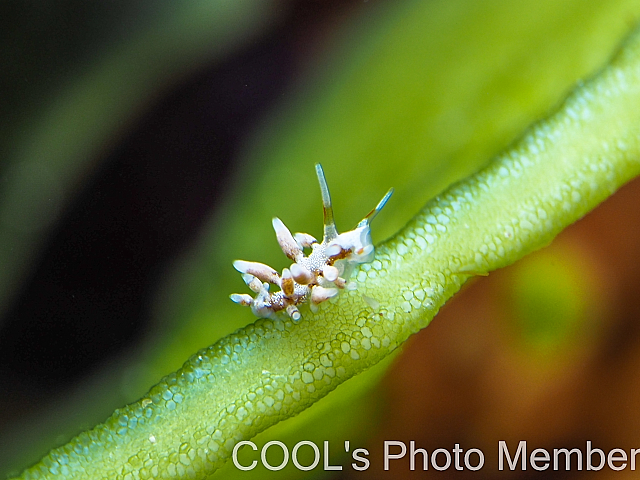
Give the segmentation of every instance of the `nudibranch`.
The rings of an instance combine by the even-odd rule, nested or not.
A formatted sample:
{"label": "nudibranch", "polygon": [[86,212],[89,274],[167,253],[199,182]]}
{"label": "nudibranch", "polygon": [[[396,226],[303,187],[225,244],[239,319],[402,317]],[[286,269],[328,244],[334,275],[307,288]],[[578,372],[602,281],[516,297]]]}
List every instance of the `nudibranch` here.
{"label": "nudibranch", "polygon": [[[309,300],[312,311],[316,311],[319,304],[335,296],[343,289],[353,289],[357,286],[352,282],[347,282],[355,265],[370,262],[374,259],[374,247],[371,240],[370,223],[385,205],[393,193],[393,189],[389,190],[372,211],[352,230],[339,234],[335,225],[330,194],[321,164],[315,164],[322,197],[324,218],[324,230],[321,244],[311,235],[304,233],[297,233],[293,235],[279,218],[274,217],[272,222],[278,242],[284,254],[294,262],[289,268],[284,268],[281,275],[271,267],[262,263],[237,260],[232,264],[241,274],[248,287],[255,293],[255,297],[245,294],[230,294],[231,300],[239,304],[250,307],[256,316],[264,318],[276,318],[277,313],[283,311],[296,322],[302,317],[297,306]],[[273,294],[269,290],[272,284],[281,289]],[[308,256],[304,254],[304,249],[310,249]]]}

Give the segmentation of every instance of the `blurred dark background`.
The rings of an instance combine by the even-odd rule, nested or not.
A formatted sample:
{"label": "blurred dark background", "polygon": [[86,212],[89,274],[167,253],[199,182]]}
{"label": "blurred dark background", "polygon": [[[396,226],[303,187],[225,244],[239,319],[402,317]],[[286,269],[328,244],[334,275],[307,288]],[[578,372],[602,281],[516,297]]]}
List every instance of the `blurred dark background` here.
{"label": "blurred dark background", "polygon": [[[17,422],[22,413],[39,408],[48,396],[59,393],[92,372],[96,366],[136,344],[150,327],[150,309],[160,272],[190,244],[204,220],[226,193],[225,182],[235,165],[238,146],[269,105],[286,93],[296,75],[303,69],[308,56],[321,49],[325,33],[370,5],[359,1],[291,1],[275,3],[275,22],[265,31],[212,66],[200,68],[160,95],[95,162],[99,165],[52,226],[30,272],[9,303],[0,320],[0,431],[5,422]],[[115,38],[127,36],[144,15],[153,15],[153,2],[9,2],[0,5],[0,65],[1,126],[5,132],[15,131],[27,120],[30,107],[46,100],[77,66],[89,60],[96,51]]]}

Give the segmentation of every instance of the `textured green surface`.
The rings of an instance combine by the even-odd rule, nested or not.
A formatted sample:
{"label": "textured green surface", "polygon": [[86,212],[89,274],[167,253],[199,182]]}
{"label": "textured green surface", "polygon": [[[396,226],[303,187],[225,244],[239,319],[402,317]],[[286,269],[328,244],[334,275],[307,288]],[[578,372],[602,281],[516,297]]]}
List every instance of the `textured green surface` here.
{"label": "textured green surface", "polygon": [[[640,173],[640,33],[636,33],[616,59],[592,80],[575,91],[556,114],[532,128],[519,142],[479,173],[464,180],[429,202],[398,234],[378,247],[375,260],[356,271],[357,291],[343,293],[334,301],[324,303],[316,315],[304,308],[302,322],[259,320],[193,356],[177,373],[166,378],[140,401],[119,410],[106,422],[53,452],[23,474],[24,478],[66,477],[73,478],[202,478],[225,462],[237,440],[253,437],[265,428],[306,408],[347,379],[380,361],[411,335],[428,324],[438,310],[468,277],[508,265],[527,253],[548,243],[560,230],[585,214],[629,179]],[[374,311],[363,296],[375,299],[380,306]]]}

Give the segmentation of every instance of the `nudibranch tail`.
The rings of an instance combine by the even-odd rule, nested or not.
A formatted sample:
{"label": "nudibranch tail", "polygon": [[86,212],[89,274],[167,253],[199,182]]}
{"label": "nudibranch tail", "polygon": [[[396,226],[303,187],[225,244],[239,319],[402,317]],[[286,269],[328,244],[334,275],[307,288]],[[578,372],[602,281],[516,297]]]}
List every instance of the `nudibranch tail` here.
{"label": "nudibranch tail", "polygon": [[[319,304],[336,296],[343,289],[354,290],[356,283],[347,281],[355,265],[372,261],[374,256],[374,249],[371,239],[369,224],[386,204],[393,192],[391,188],[377,205],[353,230],[339,234],[335,225],[330,194],[321,164],[315,164],[322,197],[324,217],[324,232],[321,244],[311,235],[297,232],[294,236],[279,218],[274,217],[272,223],[279,244],[284,254],[295,262],[283,270],[281,275],[274,269],[262,263],[236,260],[233,265],[243,276],[244,281],[256,295],[254,299],[248,294],[231,294],[230,299],[239,304],[251,307],[254,314],[260,317],[276,317],[279,312],[283,311],[296,323],[302,316],[297,306],[308,301],[312,311],[316,311]],[[280,291],[269,293],[269,284],[280,286]],[[308,256],[304,255],[303,248],[312,249]]]}

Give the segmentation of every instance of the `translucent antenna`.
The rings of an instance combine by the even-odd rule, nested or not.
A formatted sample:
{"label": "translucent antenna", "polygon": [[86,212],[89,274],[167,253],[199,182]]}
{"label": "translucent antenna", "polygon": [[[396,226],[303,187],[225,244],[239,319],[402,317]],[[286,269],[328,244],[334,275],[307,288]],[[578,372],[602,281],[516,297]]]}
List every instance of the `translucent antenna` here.
{"label": "translucent antenna", "polygon": [[331,199],[329,191],[321,164],[317,163],[315,166],[322,196],[324,219],[324,231],[323,242],[329,241],[338,236],[333,215]]}
{"label": "translucent antenna", "polygon": [[364,218],[356,227],[360,227],[365,225],[372,221],[375,217],[382,209],[384,207],[394,191],[394,189],[390,188],[383,198],[379,202],[376,207],[367,214]]}

